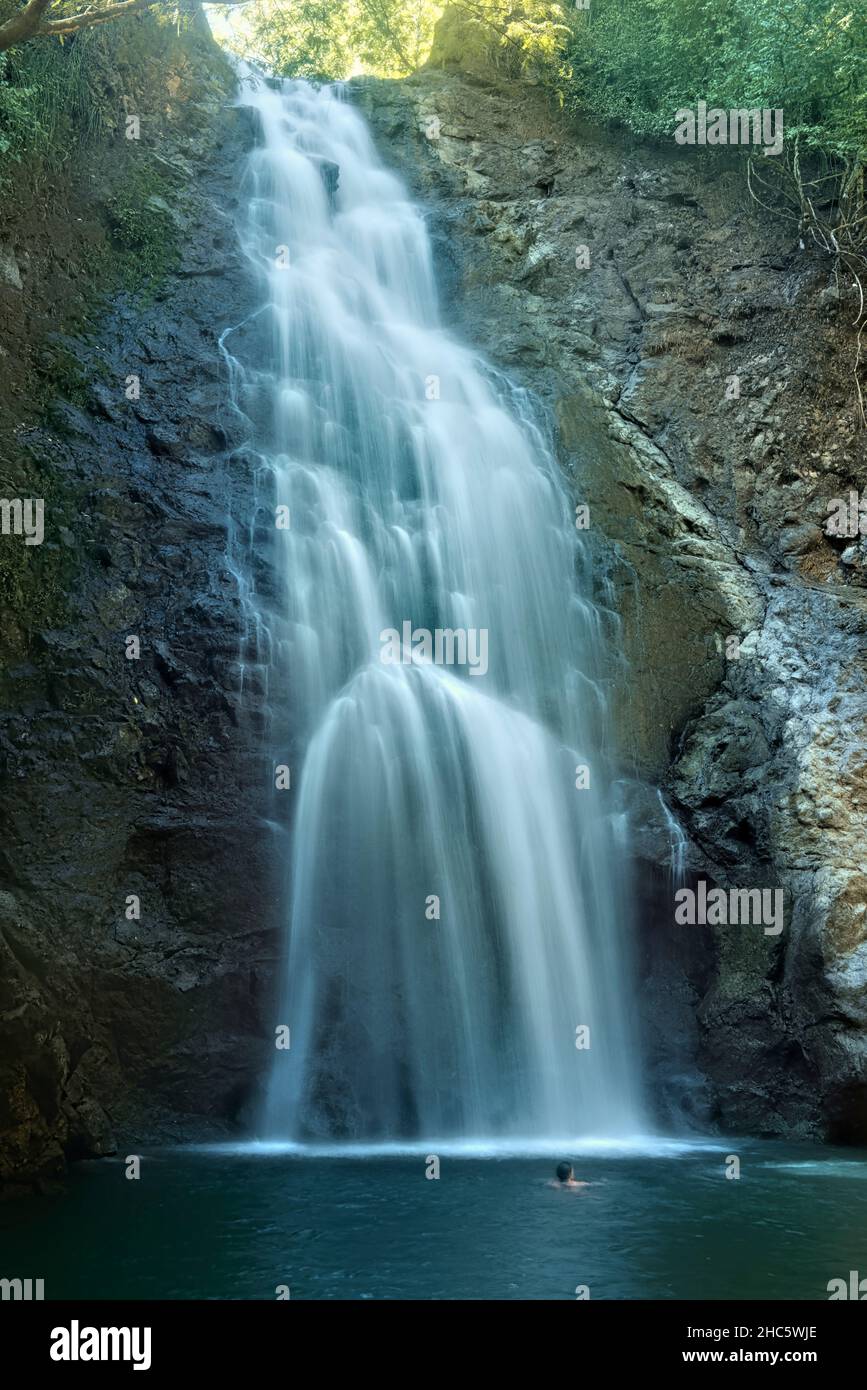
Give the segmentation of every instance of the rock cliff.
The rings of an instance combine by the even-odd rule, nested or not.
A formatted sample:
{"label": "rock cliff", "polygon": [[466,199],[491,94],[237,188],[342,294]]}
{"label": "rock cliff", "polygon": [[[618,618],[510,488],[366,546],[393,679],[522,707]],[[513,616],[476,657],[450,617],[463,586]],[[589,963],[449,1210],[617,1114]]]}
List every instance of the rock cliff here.
{"label": "rock cliff", "polygon": [[[44,498],[45,542],[29,548],[15,535],[0,538],[0,765],[3,783],[0,855],[0,1177],[41,1178],[61,1170],[66,1158],[105,1153],[124,1143],[219,1132],[243,1109],[249,1083],[262,1072],[264,1027],[259,1013],[277,950],[269,832],[261,820],[271,773],[263,753],[264,701],[250,693],[257,672],[244,603],[255,506],[251,468],[226,421],[227,375],[218,335],[248,314],[255,295],[238,249],[234,222],[243,158],[253,136],[233,104],[234,76],[216,46],[202,32],[164,33],[148,18],[118,30],[107,82],[115,98],[116,122],[80,164],[39,190],[23,175],[3,220],[2,359],[5,381],[0,449],[3,496]],[[139,116],[139,138],[126,138],[128,112]],[[145,49],[135,47],[138,26],[148,27]],[[246,664],[246,698],[240,702],[241,662]]]}

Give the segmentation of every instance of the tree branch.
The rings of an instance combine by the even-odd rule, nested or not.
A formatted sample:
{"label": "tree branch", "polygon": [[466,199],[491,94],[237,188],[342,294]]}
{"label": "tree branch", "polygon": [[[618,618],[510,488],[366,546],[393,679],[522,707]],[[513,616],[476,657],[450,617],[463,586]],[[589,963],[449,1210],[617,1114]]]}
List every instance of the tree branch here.
{"label": "tree branch", "polygon": [[0,26],[0,52],[28,39],[36,33],[42,22],[44,14],[54,0],[31,0],[25,7]]}
{"label": "tree branch", "polygon": [[77,15],[55,20],[46,20],[39,26],[38,35],[53,35],[74,33],[82,29],[140,12],[153,7],[157,0],[122,0],[101,10],[87,10]]}
{"label": "tree branch", "polygon": [[[165,0],[125,0],[97,9],[90,8],[76,15],[54,19],[44,17],[56,0],[29,0],[28,4],[10,19],[0,26],[0,52],[35,37],[61,36],[146,11],[165,2]],[[249,0],[211,0],[215,4],[230,6],[246,4]]]}

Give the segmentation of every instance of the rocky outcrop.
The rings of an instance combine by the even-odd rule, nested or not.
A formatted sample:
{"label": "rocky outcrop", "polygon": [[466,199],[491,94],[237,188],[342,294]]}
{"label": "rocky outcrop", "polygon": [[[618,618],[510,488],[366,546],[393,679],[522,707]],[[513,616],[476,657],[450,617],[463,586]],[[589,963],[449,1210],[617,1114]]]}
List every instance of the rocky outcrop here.
{"label": "rocky outcrop", "polygon": [[[448,319],[540,396],[555,423],[562,464],[592,522],[587,534],[602,602],[616,601],[625,660],[610,670],[640,874],[639,920],[647,1046],[659,1109],[670,1118],[689,1113],[732,1132],[817,1134],[849,1141],[867,1136],[864,866],[865,543],[825,535],[827,503],[863,482],[849,309],[827,268],[800,247],[792,227],[751,202],[741,168],[720,152],[658,147],[567,125],[536,87],[504,81],[473,52],[468,71],[453,36],[427,69],[403,83],[359,82],[353,87],[384,154],[429,206]],[[685,833],[684,883],[784,890],[785,927],[777,936],[758,926],[676,926],[671,869],[678,836],[654,787],[662,788]]]}
{"label": "rocky outcrop", "polygon": [[[61,1170],[65,1158],[99,1154],[152,1139],[220,1133],[237,1118],[264,1063],[262,1009],[277,954],[271,830],[261,822],[273,781],[261,734],[268,719],[250,627],[248,561],[255,509],[252,470],[226,413],[227,372],[218,334],[247,315],[255,293],[238,248],[233,215],[250,131],[232,102],[233,76],[209,38],[178,36],[152,65],[124,72],[119,37],[119,128],[87,159],[84,177],[56,180],[44,210],[21,196],[0,234],[20,273],[3,272],[0,305],[8,390],[1,422],[2,496],[44,498],[45,542],[28,548],[15,534],[0,537],[2,831],[0,841],[0,1178],[41,1179]],[[140,113],[140,140],[125,140],[124,110]],[[31,234],[41,215],[48,235]]]}

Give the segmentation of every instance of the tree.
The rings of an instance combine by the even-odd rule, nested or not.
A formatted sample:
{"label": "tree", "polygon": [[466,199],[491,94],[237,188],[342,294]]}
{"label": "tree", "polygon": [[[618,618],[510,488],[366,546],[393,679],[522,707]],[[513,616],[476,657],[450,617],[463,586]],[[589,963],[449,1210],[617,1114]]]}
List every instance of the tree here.
{"label": "tree", "polygon": [[[165,0],[121,0],[117,3],[100,6],[88,6],[79,13],[68,15],[62,13],[62,5],[56,0],[31,0],[0,26],[0,53],[33,38],[70,35],[81,30],[110,22],[160,6]],[[214,0],[218,4],[234,5],[246,3],[246,0]]]}
{"label": "tree", "polygon": [[481,25],[490,32],[502,59],[518,73],[535,64],[556,71],[561,54],[570,36],[566,3],[553,3],[549,0],[451,0],[450,10]]}
{"label": "tree", "polygon": [[253,53],[268,68],[283,75],[338,80],[361,68],[382,76],[401,76],[412,72],[424,62],[430,49],[434,25],[441,8],[434,0],[288,0],[284,3],[266,0],[251,9],[244,34],[239,33],[233,46],[247,58]]}
{"label": "tree", "polygon": [[456,43],[460,47],[460,20],[468,21],[483,32],[498,65],[517,72],[530,66],[555,67],[570,35],[566,3],[549,0],[284,0],[261,0],[250,9],[245,34],[237,34],[234,47],[249,58],[251,49],[265,66],[284,75],[330,79],[343,78],[360,69],[380,76],[399,77],[415,71],[428,59],[434,37],[434,29],[444,10]]}
{"label": "tree", "polygon": [[349,39],[349,16],[347,0],[290,0],[286,3],[255,4],[245,15],[244,29],[228,37],[228,42],[235,52],[262,65],[265,69],[279,74],[310,78],[340,79],[347,75],[353,65]]}
{"label": "tree", "polygon": [[427,56],[432,38],[435,20],[439,14],[439,8],[427,0],[356,0],[353,35],[361,61],[371,68],[396,75],[409,73],[418,68]]}

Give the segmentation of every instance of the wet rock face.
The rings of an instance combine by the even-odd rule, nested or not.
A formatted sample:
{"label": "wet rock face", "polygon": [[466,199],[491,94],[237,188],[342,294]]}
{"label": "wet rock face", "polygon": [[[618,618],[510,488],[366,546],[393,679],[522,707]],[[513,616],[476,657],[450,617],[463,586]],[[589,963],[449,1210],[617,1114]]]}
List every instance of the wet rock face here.
{"label": "wet rock face", "polygon": [[[863,1138],[867,1135],[865,1001],[865,579],[861,542],[826,535],[828,503],[864,481],[852,379],[854,339],[827,268],[800,249],[795,232],[750,202],[742,172],[726,158],[644,146],[593,130],[568,130],[532,88],[504,82],[475,58],[466,72],[453,36],[440,64],[402,83],[361,81],[352,86],[385,157],[429,206],[447,318],[469,339],[539,394],[556,425],[561,460],[578,502],[587,504],[599,597],[620,611],[624,661],[610,673],[625,768],[640,779],[629,792],[642,888],[637,915],[649,1069],[661,1114],[746,1132]],[[784,890],[785,927],[768,936],[760,925],[676,925],[669,865],[672,840],[652,784],[663,788],[686,833],[685,883]]]}
{"label": "wet rock face", "polygon": [[[102,1154],[159,1138],[193,1138],[224,1132],[246,1114],[266,1060],[279,896],[262,817],[274,779],[263,736],[269,714],[256,680],[259,656],[248,619],[250,541],[256,508],[252,464],[239,447],[227,409],[227,374],[218,335],[248,313],[257,293],[238,249],[233,217],[251,131],[231,103],[231,84],[214,81],[189,114],[178,92],[153,141],[161,159],[186,161],[196,170],[169,209],[179,228],[177,258],[146,295],[119,291],[90,336],[65,336],[64,349],[80,368],[73,400],[58,387],[47,415],[27,410],[28,364],[17,363],[17,392],[2,433],[3,496],[40,494],[45,500],[45,539],[32,570],[0,575],[3,663],[0,672],[0,765],[3,781],[0,848],[0,1179],[40,1179],[62,1170],[64,1159]],[[38,267],[22,292],[39,296]]]}

